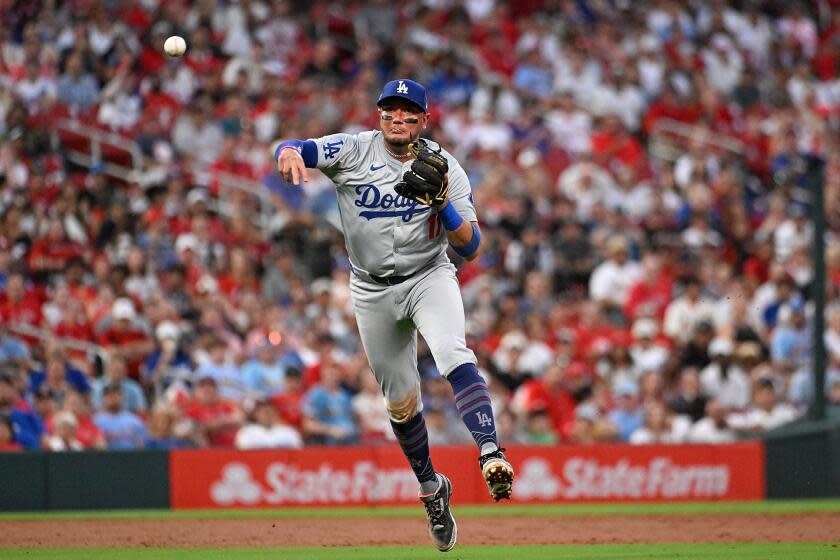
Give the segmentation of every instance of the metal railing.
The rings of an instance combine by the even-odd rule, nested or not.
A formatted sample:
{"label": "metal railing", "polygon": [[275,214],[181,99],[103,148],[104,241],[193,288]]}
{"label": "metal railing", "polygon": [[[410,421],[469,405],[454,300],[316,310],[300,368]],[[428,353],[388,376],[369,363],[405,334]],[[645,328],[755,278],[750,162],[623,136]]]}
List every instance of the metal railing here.
{"label": "metal railing", "polygon": [[674,162],[687,151],[689,144],[699,142],[718,151],[726,152],[736,155],[743,155],[743,144],[734,137],[713,133],[701,125],[694,125],[671,119],[664,118],[656,121],[649,142],[649,151],[652,156],[663,161]]}
{"label": "metal railing", "polygon": [[[61,145],[60,132],[78,135],[90,143],[90,153],[65,146],[66,157],[74,164],[88,168],[98,167],[105,174],[123,181],[134,181],[146,171],[148,162],[137,142],[122,135],[76,121],[64,118],[58,120],[53,130],[53,145]],[[234,191],[244,193],[255,198],[259,208],[258,215],[250,216],[251,221],[260,228],[263,233],[268,233],[272,219],[276,212],[282,208],[282,202],[265,188],[259,181],[225,172],[212,170],[195,165],[189,170],[196,176],[209,176],[217,183],[222,191]],[[103,149],[107,146],[117,148],[130,156],[131,167],[108,161],[103,157]],[[212,202],[213,209],[223,216],[229,217],[237,210],[222,198]]]}
{"label": "metal railing", "polygon": [[[194,386],[203,375],[198,374],[199,366],[189,370],[177,367],[166,367],[151,384],[155,401],[161,401],[170,388],[187,390],[187,386]],[[240,402],[257,402],[269,398],[271,394],[247,386],[241,381],[235,382],[225,379],[216,379],[217,388],[222,390],[229,389],[236,391],[241,395]]]}
{"label": "metal railing", "polygon": [[103,346],[82,340],[68,337],[59,337],[49,330],[36,327],[27,324],[15,323],[6,326],[7,330],[12,333],[39,339],[40,341],[49,340],[53,341],[65,349],[81,351],[91,356],[99,357],[103,364],[107,364],[108,360],[108,352]]}

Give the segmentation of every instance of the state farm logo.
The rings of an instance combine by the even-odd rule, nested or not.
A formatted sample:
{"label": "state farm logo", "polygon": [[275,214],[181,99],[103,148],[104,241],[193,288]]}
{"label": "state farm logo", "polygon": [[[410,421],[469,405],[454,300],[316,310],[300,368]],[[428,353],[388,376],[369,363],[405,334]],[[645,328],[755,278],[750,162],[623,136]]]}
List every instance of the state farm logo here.
{"label": "state farm logo", "polygon": [[622,459],[613,464],[602,464],[596,459],[577,457],[569,458],[563,465],[559,477],[554,472],[550,462],[542,458],[531,457],[523,461],[514,484],[513,496],[523,499],[551,500],[557,499],[618,498],[631,499],[709,497],[727,496],[730,480],[730,470],[727,465],[717,464],[676,465],[668,457],[654,457],[647,464],[633,465],[626,459]]}
{"label": "state farm logo", "polygon": [[562,490],[560,482],[553,474],[550,463],[546,460],[541,458],[532,458],[524,461],[519,469],[514,482],[514,497],[525,499],[550,499],[558,497]]}
{"label": "state farm logo", "polygon": [[417,481],[410,469],[381,469],[371,462],[364,461],[353,464],[351,469],[335,469],[331,464],[322,464],[318,469],[304,469],[296,465],[276,462],[268,464],[262,477],[256,479],[249,466],[239,462],[229,463],[222,468],[221,479],[210,485],[210,497],[217,505],[255,505],[261,503],[274,504],[346,503],[414,501],[417,495]]}
{"label": "state farm logo", "polygon": [[229,505],[238,502],[251,505],[256,503],[261,499],[262,489],[252,478],[251,470],[247,465],[240,463],[230,463],[222,470],[222,479],[212,484],[210,491],[214,502],[221,505]]}

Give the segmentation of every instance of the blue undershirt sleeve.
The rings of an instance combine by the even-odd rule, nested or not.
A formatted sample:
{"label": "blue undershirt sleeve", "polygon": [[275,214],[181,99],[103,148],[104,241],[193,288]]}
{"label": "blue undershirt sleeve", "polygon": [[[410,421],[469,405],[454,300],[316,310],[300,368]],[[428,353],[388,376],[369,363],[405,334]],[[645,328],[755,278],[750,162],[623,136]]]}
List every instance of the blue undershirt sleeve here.
{"label": "blue undershirt sleeve", "polygon": [[459,255],[464,258],[468,258],[475,254],[479,247],[481,238],[480,235],[480,231],[478,227],[475,223],[471,223],[473,235],[469,243],[463,246],[456,246],[452,245],[453,250]]}
{"label": "blue undershirt sleeve", "polygon": [[311,140],[307,140],[303,141],[299,140],[288,140],[279,144],[275,152],[275,161],[279,158],[281,150],[287,147],[297,150],[301,155],[305,165],[308,168],[316,168],[318,160],[317,153],[317,146],[315,142]]}

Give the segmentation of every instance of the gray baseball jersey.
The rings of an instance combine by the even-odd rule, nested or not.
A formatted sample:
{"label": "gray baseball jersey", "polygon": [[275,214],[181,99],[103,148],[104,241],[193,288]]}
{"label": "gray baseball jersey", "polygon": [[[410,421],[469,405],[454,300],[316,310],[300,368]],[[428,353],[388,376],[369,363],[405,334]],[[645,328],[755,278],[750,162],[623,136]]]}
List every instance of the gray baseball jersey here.
{"label": "gray baseball jersey", "polygon": [[[420,380],[417,364],[417,330],[422,334],[432,353],[439,371],[446,376],[459,365],[476,362],[475,354],[466,347],[464,310],[454,267],[446,256],[447,238],[435,212],[428,207],[398,196],[393,187],[401,180],[404,165],[385,151],[381,130],[352,135],[341,133],[314,139],[318,152],[317,166],[335,183],[347,249],[354,272],[351,278],[351,293],[360,334],[370,366],[382,389],[391,418],[397,422],[405,422],[422,409],[419,390]],[[469,181],[460,164],[447,152],[443,151],[449,163],[449,201],[466,221],[477,221]],[[370,276],[411,276],[403,282],[392,286],[376,283]]]}
{"label": "gray baseball jersey", "polygon": [[[402,163],[386,153],[381,131],[369,131],[354,135],[340,133],[314,139],[318,149],[318,166],[336,185],[342,224],[350,260],[357,273],[381,276],[412,274],[432,262],[446,260],[447,238],[434,213],[428,207],[400,196],[393,189],[401,179]],[[476,221],[468,177],[456,159],[444,150],[449,164],[449,201],[466,221]]]}

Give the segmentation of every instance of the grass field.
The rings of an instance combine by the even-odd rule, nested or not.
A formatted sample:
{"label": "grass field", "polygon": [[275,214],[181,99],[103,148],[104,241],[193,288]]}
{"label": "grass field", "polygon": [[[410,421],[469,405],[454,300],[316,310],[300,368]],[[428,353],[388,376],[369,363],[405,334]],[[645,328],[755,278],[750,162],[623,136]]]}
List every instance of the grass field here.
{"label": "grass field", "polygon": [[[821,559],[840,558],[840,533],[834,543],[669,544],[522,545],[512,546],[460,546],[444,555],[428,546],[249,548],[0,548],[0,559],[19,560],[263,560],[267,559],[346,560],[419,560],[441,558],[462,560],[645,559]],[[805,512],[840,512],[840,500],[810,500],[726,503],[565,505],[486,507],[458,507],[455,511],[458,517],[503,515],[558,517],[561,524],[563,516],[718,514],[725,513],[787,514]],[[0,543],[3,543],[3,522],[25,520],[31,521],[149,519],[219,519],[408,517],[423,516],[417,507],[379,508],[291,508],[275,510],[154,511],[150,510],[29,513],[0,513]]]}

